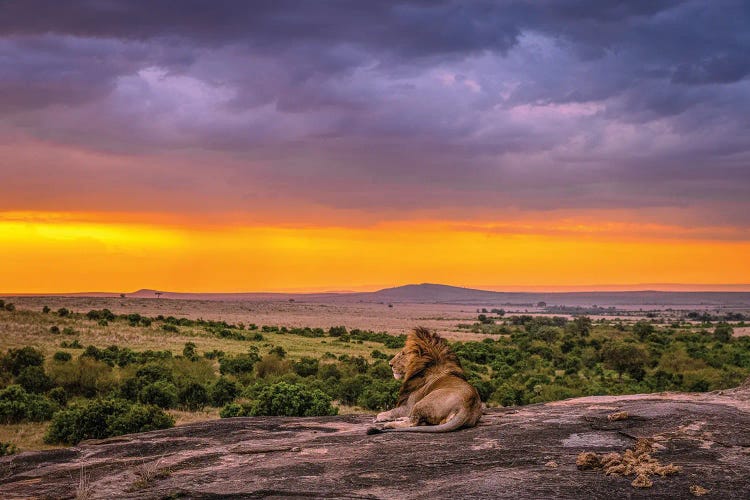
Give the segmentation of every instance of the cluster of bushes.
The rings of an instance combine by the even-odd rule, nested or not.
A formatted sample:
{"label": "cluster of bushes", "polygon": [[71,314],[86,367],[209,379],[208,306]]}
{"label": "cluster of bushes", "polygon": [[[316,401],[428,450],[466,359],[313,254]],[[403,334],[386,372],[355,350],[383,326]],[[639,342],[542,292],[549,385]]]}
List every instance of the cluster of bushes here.
{"label": "cluster of bushes", "polygon": [[0,311],[6,311],[11,312],[15,311],[15,306],[13,303],[5,302],[4,300],[0,299]]}
{"label": "cluster of bushes", "polygon": [[130,433],[141,432],[168,428],[174,426],[174,419],[156,406],[136,404],[120,399],[96,399],[76,405],[56,413],[44,438],[46,443],[73,445],[85,439],[98,439]]}
{"label": "cluster of bushes", "polygon": [[280,382],[264,386],[259,392],[252,403],[228,403],[221,411],[219,415],[223,418],[243,416],[317,416],[334,415],[338,414],[338,409],[331,404],[331,397],[319,389],[312,389],[301,384]]}
{"label": "cluster of bushes", "polygon": [[619,322],[613,323],[605,321],[596,325],[587,317],[578,317],[568,322],[565,318],[518,316],[508,318],[508,326],[513,326],[509,336],[496,339],[488,338],[480,342],[457,343],[454,347],[484,399],[496,404],[514,405],[548,401],[584,395],[616,394],[670,390],[691,391],[705,391],[736,386],[750,375],[750,338],[732,336],[732,327],[722,322],[711,331],[677,330],[657,327],[649,321],[640,321],[628,327]]}
{"label": "cluster of bushes", "polygon": [[[172,333],[179,333],[179,327],[192,327],[203,328],[210,334],[220,338],[243,341],[264,341],[263,333],[272,333],[296,335],[311,338],[331,337],[344,342],[378,342],[389,348],[400,348],[404,346],[406,335],[391,335],[385,332],[378,332],[355,329],[349,331],[343,326],[335,326],[328,329],[304,327],[291,327],[266,325],[259,327],[254,324],[246,325],[242,323],[230,324],[225,321],[217,321],[198,319],[181,318],[159,315],[155,317],[146,317],[136,313],[116,315],[107,309],[89,311],[85,317],[102,325],[118,320],[126,321],[132,326],[149,326],[154,322],[160,322],[162,330]],[[74,314],[64,308],[65,316]]]}

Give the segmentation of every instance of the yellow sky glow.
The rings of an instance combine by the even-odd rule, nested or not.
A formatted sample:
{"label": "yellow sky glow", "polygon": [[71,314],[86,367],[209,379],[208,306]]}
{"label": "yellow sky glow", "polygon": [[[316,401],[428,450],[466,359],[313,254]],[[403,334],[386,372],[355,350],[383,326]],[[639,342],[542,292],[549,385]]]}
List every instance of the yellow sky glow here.
{"label": "yellow sky glow", "polygon": [[92,291],[132,291],[145,287],[172,291],[215,292],[356,289],[424,282],[437,282],[471,287],[500,286],[569,286],[594,284],[679,283],[750,283],[749,242],[742,240],[701,240],[663,227],[659,233],[645,224],[612,225],[560,220],[538,225],[517,222],[464,225],[452,222],[430,221],[393,223],[364,228],[348,227],[314,227],[292,228],[266,226],[194,227],[106,221],[106,217],[75,217],[64,214],[0,214],[0,294]]}

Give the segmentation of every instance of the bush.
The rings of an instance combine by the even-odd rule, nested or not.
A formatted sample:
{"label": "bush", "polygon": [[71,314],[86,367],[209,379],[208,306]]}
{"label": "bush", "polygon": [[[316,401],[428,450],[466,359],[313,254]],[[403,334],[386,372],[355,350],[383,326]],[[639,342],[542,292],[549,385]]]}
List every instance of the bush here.
{"label": "bush", "polygon": [[57,314],[61,317],[66,317],[70,316],[71,312],[68,309],[63,307],[63,308],[58,309]]}
{"label": "bush", "polygon": [[5,310],[9,312],[13,312],[16,309],[14,304],[12,303],[6,303],[5,306]]}
{"label": "bush", "polygon": [[9,442],[0,442],[0,457],[5,456],[16,454],[18,450],[17,446],[13,443]]}
{"label": "bush", "polygon": [[713,337],[720,342],[728,342],[732,338],[733,332],[733,328],[729,324],[725,322],[720,322],[715,328],[713,333]]}
{"label": "bush", "polygon": [[178,400],[178,392],[176,386],[168,381],[160,380],[147,385],[140,391],[139,400],[145,404],[167,409],[176,407]]}
{"label": "bush", "polygon": [[44,421],[50,419],[57,408],[55,404],[46,398],[36,394],[29,394],[24,388],[19,385],[12,385],[0,390],[0,423],[7,424],[18,423],[24,421]]}
{"label": "bush", "polygon": [[302,377],[312,376],[317,375],[319,368],[319,362],[317,359],[309,357],[303,357],[298,361],[292,362],[292,370],[298,375]]}
{"label": "bush", "polygon": [[73,445],[85,439],[101,439],[122,434],[168,428],[174,425],[173,418],[156,407],[132,404],[124,400],[114,399],[97,399],[56,413],[44,439],[46,443]]}
{"label": "bush", "polygon": [[334,415],[338,414],[338,409],[331,404],[331,398],[322,391],[315,389],[309,389],[299,384],[291,384],[283,382],[263,387],[251,409],[251,415],[256,416],[315,416]]}
{"label": "bush", "polygon": [[178,401],[184,408],[191,411],[195,411],[203,409],[209,402],[208,392],[204,386],[198,383],[192,382],[181,390],[178,395]]}
{"label": "bush", "polygon": [[252,405],[247,403],[229,403],[223,407],[219,414],[221,418],[243,417],[251,415]]}
{"label": "bush", "polygon": [[56,335],[61,333],[61,332],[58,326],[54,325],[52,326],[51,326],[49,330],[50,332],[51,333]]}
{"label": "bush", "polygon": [[286,352],[283,348],[282,346],[274,346],[269,352],[270,355],[274,355],[283,360],[286,356]]}
{"label": "bush", "polygon": [[232,401],[240,394],[241,390],[237,383],[221,376],[211,387],[209,393],[209,398],[212,405],[216,407],[222,406]]}
{"label": "bush", "polygon": [[220,372],[223,375],[239,375],[252,372],[256,363],[260,360],[259,356],[255,352],[247,354],[243,354],[231,357],[226,356],[219,358]]}
{"label": "bush", "polygon": [[116,388],[117,382],[111,367],[103,362],[82,356],[74,362],[58,363],[51,363],[48,373],[54,385],[63,387],[68,393],[88,397],[93,397],[97,395],[104,395]]}
{"label": "bush", "polygon": [[6,355],[0,359],[0,366],[3,370],[11,373],[17,377],[23,369],[32,366],[42,367],[44,360],[44,356],[42,352],[32,347],[27,346],[19,349],[9,349]]}
{"label": "bush", "polygon": [[401,382],[396,380],[390,380],[388,381],[376,381],[364,388],[357,401],[358,405],[370,410],[383,411],[394,407],[396,403]]}
{"label": "bush", "polygon": [[194,361],[198,361],[198,356],[196,348],[196,344],[192,342],[187,342],[184,346],[182,353],[184,358]]}
{"label": "bush", "polygon": [[72,356],[70,353],[63,351],[57,351],[53,356],[53,360],[59,362],[67,362],[72,360]]}
{"label": "bush", "polygon": [[127,411],[120,415],[116,415],[109,424],[109,432],[111,436],[170,428],[174,426],[174,418],[156,406],[135,404],[129,407]]}
{"label": "bush", "polygon": [[16,378],[15,382],[24,388],[27,392],[34,393],[43,393],[47,391],[52,387],[52,383],[50,379],[46,374],[41,366],[28,366],[22,370]]}
{"label": "bush", "polygon": [[47,314],[52,310],[47,306],[45,305],[42,309],[42,313]]}
{"label": "bush", "polygon": [[68,396],[65,390],[61,387],[56,387],[51,389],[47,396],[49,399],[61,407],[67,406],[68,400]]}

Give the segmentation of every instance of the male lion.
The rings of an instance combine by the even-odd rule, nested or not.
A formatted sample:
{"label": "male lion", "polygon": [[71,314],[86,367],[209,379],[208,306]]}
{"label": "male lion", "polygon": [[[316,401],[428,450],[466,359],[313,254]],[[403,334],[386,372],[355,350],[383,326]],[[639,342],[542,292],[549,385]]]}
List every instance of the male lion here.
{"label": "male lion", "polygon": [[390,360],[395,379],[404,379],[395,409],[377,415],[375,422],[389,422],[380,427],[370,427],[366,433],[371,434],[388,431],[439,433],[453,431],[463,427],[472,427],[476,425],[482,413],[481,401],[477,390],[467,382],[458,358],[449,347],[447,341],[423,327],[417,327],[408,336],[404,348]]}

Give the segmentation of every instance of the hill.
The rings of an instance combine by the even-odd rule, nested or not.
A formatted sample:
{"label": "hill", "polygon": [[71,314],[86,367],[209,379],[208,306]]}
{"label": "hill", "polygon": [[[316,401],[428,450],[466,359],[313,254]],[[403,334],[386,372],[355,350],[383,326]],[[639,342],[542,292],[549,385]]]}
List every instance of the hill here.
{"label": "hill", "polygon": [[[672,291],[613,291],[591,292],[500,292],[467,288],[438,284],[424,283],[407,285],[379,290],[374,292],[308,293],[302,294],[276,293],[217,293],[203,294],[160,291],[158,297],[170,299],[214,300],[237,301],[272,301],[339,302],[426,303],[459,304],[492,306],[511,305],[536,305],[539,301],[551,305],[580,306],[647,306],[651,305],[672,306],[731,306],[750,307],[750,292],[728,292],[720,291],[698,292]],[[156,298],[157,291],[144,289],[127,295],[138,298]]]}
{"label": "hill", "polygon": [[[750,387],[715,393],[695,394],[668,393],[644,395],[587,397],[539,405],[489,410],[478,427],[442,435],[386,434],[368,437],[364,432],[372,417],[361,415],[301,418],[258,417],[216,420],[82,444],[74,448],[28,453],[0,459],[0,488],[5,498],[73,498],[83,475],[85,498],[222,498],[303,497],[328,498],[585,498],[692,498],[694,494],[709,493],[709,498],[740,498],[750,490],[750,434]],[[635,462],[645,478],[634,482],[649,487],[641,490],[632,485],[636,476],[622,466],[619,474],[605,475],[595,456],[580,453],[617,453],[623,464]]]}

